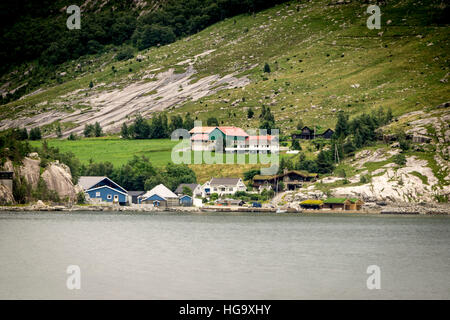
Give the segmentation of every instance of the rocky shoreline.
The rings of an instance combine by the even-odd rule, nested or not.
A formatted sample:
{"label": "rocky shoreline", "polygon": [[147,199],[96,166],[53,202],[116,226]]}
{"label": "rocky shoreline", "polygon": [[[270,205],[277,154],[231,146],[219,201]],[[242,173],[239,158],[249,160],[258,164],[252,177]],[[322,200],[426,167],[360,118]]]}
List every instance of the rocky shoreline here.
{"label": "rocky shoreline", "polygon": [[[122,212],[202,212],[243,212],[266,213],[276,213],[277,208],[260,208],[234,207],[206,207],[202,208],[192,207],[174,207],[161,209],[149,206],[129,206],[107,205],[48,205],[38,200],[37,203],[24,206],[0,206],[0,212],[30,212],[34,211],[51,212]],[[309,210],[287,210],[287,213],[353,213],[411,215],[450,215],[450,204],[428,203],[420,203],[416,204],[406,203],[367,203],[361,211],[351,211]]]}

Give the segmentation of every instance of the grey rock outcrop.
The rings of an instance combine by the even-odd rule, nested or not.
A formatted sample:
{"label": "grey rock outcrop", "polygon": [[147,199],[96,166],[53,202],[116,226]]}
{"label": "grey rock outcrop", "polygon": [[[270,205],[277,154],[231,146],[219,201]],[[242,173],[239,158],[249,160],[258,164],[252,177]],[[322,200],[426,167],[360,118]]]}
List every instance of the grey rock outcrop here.
{"label": "grey rock outcrop", "polygon": [[67,165],[55,161],[47,165],[47,166],[41,176],[44,181],[49,189],[56,191],[61,199],[68,199],[71,201],[75,201],[77,197],[78,192],[81,191],[78,186],[74,186],[70,169]]}
{"label": "grey rock outcrop", "polygon": [[0,205],[9,204],[14,204],[15,202],[12,191],[11,189],[5,186],[0,184]]}

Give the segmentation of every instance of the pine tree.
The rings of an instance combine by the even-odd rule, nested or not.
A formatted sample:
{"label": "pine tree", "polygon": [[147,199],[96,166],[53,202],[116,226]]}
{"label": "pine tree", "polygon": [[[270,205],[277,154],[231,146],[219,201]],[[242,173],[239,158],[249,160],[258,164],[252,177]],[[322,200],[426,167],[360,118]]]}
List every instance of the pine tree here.
{"label": "pine tree", "polygon": [[345,112],[341,111],[338,113],[338,117],[335,129],[335,133],[334,133],[337,138],[345,137],[348,134],[349,130],[348,116],[343,113]]}
{"label": "pine tree", "polygon": [[292,149],[295,150],[302,150],[301,146],[298,140],[297,139],[293,139],[292,144]]}
{"label": "pine tree", "polygon": [[186,115],[183,125],[184,129],[188,130],[192,130],[190,129],[194,128],[194,121],[191,117],[189,111]]}
{"label": "pine tree", "polygon": [[56,128],[56,134],[58,138],[61,138],[62,136],[62,132],[61,127],[59,122],[58,121]]}
{"label": "pine tree", "polygon": [[250,107],[247,112],[247,118],[249,119],[253,118],[254,114],[254,112],[251,107]]}
{"label": "pine tree", "polygon": [[264,66],[264,72],[266,73],[270,73],[271,71],[269,64],[266,62]]}
{"label": "pine tree", "polygon": [[121,135],[123,139],[127,139],[129,138],[128,127],[126,123],[125,122],[122,124],[121,131]]}

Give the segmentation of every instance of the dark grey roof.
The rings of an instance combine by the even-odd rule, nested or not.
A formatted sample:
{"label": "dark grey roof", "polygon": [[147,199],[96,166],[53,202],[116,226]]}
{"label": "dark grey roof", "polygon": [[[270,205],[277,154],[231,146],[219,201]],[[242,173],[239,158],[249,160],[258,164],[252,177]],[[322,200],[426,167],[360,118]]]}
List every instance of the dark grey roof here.
{"label": "dark grey roof", "polygon": [[139,196],[144,194],[146,192],[144,191],[128,191],[128,194],[131,196]]}
{"label": "dark grey roof", "polygon": [[80,177],[79,178],[78,183],[84,190],[88,190],[89,189],[93,186],[97,184],[99,182],[107,178],[106,176],[82,176]]}
{"label": "dark grey roof", "polygon": [[182,194],[183,192],[183,187],[187,187],[190,188],[193,192],[195,189],[200,184],[194,184],[196,183],[191,184],[183,183],[181,184],[176,188],[175,193],[178,194]]}
{"label": "dark grey roof", "polygon": [[211,185],[218,185],[231,186],[235,186],[239,180],[239,178],[212,178],[210,184]]}

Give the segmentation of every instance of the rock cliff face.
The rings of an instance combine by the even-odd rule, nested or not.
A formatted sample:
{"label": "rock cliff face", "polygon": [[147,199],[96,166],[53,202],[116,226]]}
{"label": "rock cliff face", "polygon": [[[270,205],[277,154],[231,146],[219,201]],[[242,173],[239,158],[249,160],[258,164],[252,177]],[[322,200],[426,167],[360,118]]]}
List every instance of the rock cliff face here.
{"label": "rock cliff face", "polygon": [[71,201],[76,201],[77,193],[80,191],[78,186],[74,186],[72,181],[72,177],[70,169],[67,165],[55,161],[47,165],[47,166],[41,176],[44,181],[49,189],[56,191],[61,199],[68,199]]}
{"label": "rock cliff face", "polygon": [[[25,157],[19,167],[14,167],[11,161],[7,161],[3,166],[2,170],[10,171],[14,171],[16,175],[24,177],[27,183],[32,186],[33,189],[37,188],[38,182],[41,177],[47,185],[48,189],[56,191],[60,199],[63,200],[76,201],[78,192],[82,191],[80,187],[73,184],[71,172],[69,167],[57,161],[49,163],[41,175],[40,159],[37,154],[30,154],[29,157]],[[0,186],[0,204],[14,203],[13,192],[4,186]]]}
{"label": "rock cliff face", "polygon": [[15,172],[26,179],[27,183],[31,185],[33,187],[31,188],[36,188],[39,181],[40,173],[40,158],[34,159],[26,157],[22,160],[22,164]]}
{"label": "rock cliff face", "polygon": [[12,191],[7,187],[3,185],[0,185],[0,205],[9,204],[13,204],[15,203]]}

